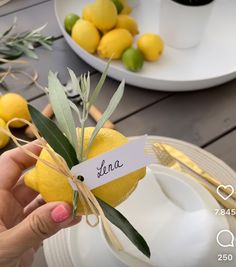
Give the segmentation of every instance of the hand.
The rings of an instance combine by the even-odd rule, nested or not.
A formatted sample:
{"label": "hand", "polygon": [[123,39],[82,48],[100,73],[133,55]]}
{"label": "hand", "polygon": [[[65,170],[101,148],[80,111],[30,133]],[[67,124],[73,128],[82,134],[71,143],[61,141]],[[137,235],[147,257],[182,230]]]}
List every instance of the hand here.
{"label": "hand", "polygon": [[[62,202],[54,202],[45,204],[44,202],[36,192],[25,186],[23,181],[20,177],[23,171],[35,164],[35,160],[26,155],[21,149],[17,148],[4,153],[0,158],[0,266],[9,267],[27,267],[31,265],[33,261],[34,253],[40,245],[43,240],[51,236],[61,229],[75,224],[79,222],[80,218],[73,220],[71,215],[72,211],[70,204]],[[24,146],[38,156],[41,149],[33,143]]]}

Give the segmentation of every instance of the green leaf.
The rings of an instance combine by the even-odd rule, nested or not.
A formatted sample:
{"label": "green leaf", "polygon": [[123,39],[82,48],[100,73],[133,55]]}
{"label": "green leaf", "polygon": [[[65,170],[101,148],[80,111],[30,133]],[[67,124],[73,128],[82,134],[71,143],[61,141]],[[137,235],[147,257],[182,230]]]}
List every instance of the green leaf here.
{"label": "green leaf", "polygon": [[79,78],[78,80],[75,74],[72,70],[68,68],[69,74],[71,79],[72,85],[75,90],[77,90],[77,91],[80,96],[82,100],[83,98],[83,96],[82,91],[80,85]]}
{"label": "green leaf", "polygon": [[38,59],[38,57],[36,53],[29,49],[25,46],[22,44],[23,45],[19,44],[15,44],[16,49],[17,49],[22,52],[27,56],[34,59]]}
{"label": "green leaf", "polygon": [[38,43],[40,44],[45,48],[51,51],[52,51],[52,47],[48,44],[46,43],[48,42],[45,42],[41,40],[41,42],[39,39]]}
{"label": "green leaf", "polygon": [[108,106],[107,108],[98,122],[91,136],[87,147],[86,154],[86,159],[89,152],[89,150],[96,136],[99,131],[110,117],[118,105],[122,98],[124,91],[125,83],[124,79],[119,86],[117,90],[110,101]]}
{"label": "green leaf", "polygon": [[145,240],[130,223],[120,212],[102,200],[97,197],[96,198],[102,208],[105,215],[108,220],[122,231],[129,239],[143,254],[149,258],[150,258],[151,255],[149,247]]}
{"label": "green leaf", "polygon": [[[4,53],[7,57],[7,59],[20,57],[23,53],[24,54],[32,58],[36,59],[38,58],[37,54],[33,52],[34,48],[35,48],[34,45],[40,44],[45,47],[45,48],[50,50],[54,39],[52,36],[42,36],[41,31],[47,26],[45,25],[35,30],[31,31],[27,31],[15,34],[11,34],[12,29],[16,26],[16,21],[14,21],[13,26],[12,26],[4,32],[2,36],[0,36],[0,50],[8,50],[7,52],[3,51],[4,52],[0,52],[0,54],[4,55]],[[16,50],[21,53],[16,57],[15,49]],[[10,53],[12,52],[13,54]]]}
{"label": "green leaf", "polygon": [[22,57],[23,52],[15,49],[13,48],[10,49],[6,48],[8,49],[4,48],[0,48],[0,55],[4,55],[5,57],[3,58],[8,59],[16,59],[20,57],[21,55]]}
{"label": "green leaf", "polygon": [[78,144],[76,128],[71,109],[69,102],[65,93],[65,91],[64,87],[60,82],[55,74],[50,71],[49,73],[48,80],[48,84],[49,96],[52,107],[58,123],[61,130],[66,136],[74,148],[78,156]]}
{"label": "green leaf", "polygon": [[84,77],[82,81],[84,85],[85,89],[85,93],[84,96],[85,94],[85,99],[86,103],[88,102],[90,93],[90,74],[88,71],[87,78],[85,74]]}
{"label": "green leaf", "polygon": [[5,37],[15,28],[17,20],[16,16],[13,21],[13,24],[4,32],[3,33],[2,35],[1,33],[0,40],[4,37]]}
{"label": "green leaf", "polygon": [[76,153],[73,147],[66,137],[60,130],[54,122],[43,115],[42,116],[41,112],[34,108],[32,105],[28,104],[28,108],[33,122],[37,128],[44,139],[45,139],[55,152],[62,156],[65,160],[69,168],[71,168],[79,163],[78,159],[77,158]]}
{"label": "green leaf", "polygon": [[70,106],[77,116],[79,121],[81,122],[82,119],[80,110],[79,109],[76,105],[75,103],[70,100],[69,101]]}
{"label": "green leaf", "polygon": [[1,39],[6,36],[12,31],[15,26],[15,24],[14,24],[4,32],[0,37],[0,39]]}
{"label": "green leaf", "polygon": [[34,35],[41,32],[42,30],[46,28],[47,24],[48,23],[45,24],[38,28],[33,30],[33,31],[29,33],[29,36]]}
{"label": "green leaf", "polygon": [[99,94],[106,79],[108,71],[110,65],[110,61],[109,61],[99,81],[94,90],[92,95],[91,96],[89,100],[89,104],[88,109],[89,111],[89,109],[95,102]]}

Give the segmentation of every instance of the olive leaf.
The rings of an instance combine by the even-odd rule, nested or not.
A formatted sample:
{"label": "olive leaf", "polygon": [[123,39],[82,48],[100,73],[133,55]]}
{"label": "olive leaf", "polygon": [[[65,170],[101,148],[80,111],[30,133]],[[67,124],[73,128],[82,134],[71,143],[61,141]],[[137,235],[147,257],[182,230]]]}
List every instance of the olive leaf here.
{"label": "olive leaf", "polygon": [[55,39],[51,36],[44,36],[40,33],[46,26],[46,24],[32,31],[27,31],[20,33],[12,33],[13,29],[15,29],[16,25],[16,21],[15,19],[13,23],[0,37],[0,56],[2,56],[6,59],[16,59],[23,55],[24,54],[29,57],[36,59],[38,58],[37,54],[33,51],[36,45],[40,44],[41,45],[47,49],[51,49],[52,44],[54,40]]}
{"label": "olive leaf", "polygon": [[13,21],[13,23],[8,29],[3,32],[3,34],[1,34],[0,39],[0,40],[4,38],[3,37],[7,36],[15,27],[16,26],[17,18],[15,17]]}
{"label": "olive leaf", "polygon": [[106,217],[110,222],[121,230],[129,239],[143,254],[149,258],[150,258],[151,255],[149,247],[145,240],[130,223],[120,212],[102,200],[100,198],[96,197],[97,200],[103,210],[104,213]]}
{"label": "olive leaf", "polygon": [[109,103],[107,108],[98,122],[91,136],[88,144],[87,147],[85,155],[87,156],[89,152],[89,150],[96,136],[105,123],[110,117],[120,102],[122,98],[124,92],[125,82],[123,79],[117,90],[111,99]]}
{"label": "olive leaf", "polygon": [[64,87],[60,82],[57,77],[58,76],[50,71],[49,73],[48,80],[48,88],[49,98],[60,129],[66,136],[74,148],[78,156],[78,144],[76,128],[71,109],[70,104],[65,93],[65,91]]}
{"label": "olive leaf", "polygon": [[108,71],[110,64],[110,60],[107,64],[105,69],[100,79],[93,92],[93,93],[89,99],[89,100],[88,111],[89,109],[95,102],[99,94],[106,79]]}
{"label": "olive leaf", "polygon": [[80,84],[80,79],[77,78],[75,74],[72,70],[68,68],[69,73],[71,80],[72,85],[75,90],[77,90],[77,91],[83,101],[83,96]]}
{"label": "olive leaf", "polygon": [[71,168],[79,163],[75,150],[67,138],[60,130],[56,124],[54,122],[43,115],[35,108],[32,105],[28,104],[28,108],[33,122],[39,131],[39,132],[52,148],[54,151],[64,158],[69,168]]}

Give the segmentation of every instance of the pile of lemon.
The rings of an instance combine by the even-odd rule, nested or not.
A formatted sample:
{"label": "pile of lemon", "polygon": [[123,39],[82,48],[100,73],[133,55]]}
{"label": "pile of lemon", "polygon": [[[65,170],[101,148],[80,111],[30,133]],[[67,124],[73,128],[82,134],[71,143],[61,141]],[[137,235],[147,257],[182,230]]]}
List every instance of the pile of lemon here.
{"label": "pile of lemon", "polygon": [[159,34],[147,33],[140,36],[137,40],[137,48],[133,47],[134,39],[139,32],[138,25],[135,19],[129,15],[133,11],[126,0],[95,0],[95,2],[85,5],[81,18],[77,15],[73,13],[67,15],[64,22],[65,28],[75,42],[89,53],[97,53],[99,57],[111,59],[122,59],[124,65],[128,70],[135,71],[141,70],[144,60],[151,61],[158,61],[163,52],[164,44]]}
{"label": "pile of lemon", "polygon": [[[12,119],[15,118],[21,118],[30,121],[30,115],[28,109],[27,101],[20,95],[15,93],[7,93],[3,95],[0,95],[0,128],[5,128],[6,130],[6,123]],[[4,132],[0,131],[0,149],[6,146],[9,142],[10,138]],[[12,128],[20,128],[26,125],[24,124],[26,123],[15,121],[10,124],[11,129]]]}

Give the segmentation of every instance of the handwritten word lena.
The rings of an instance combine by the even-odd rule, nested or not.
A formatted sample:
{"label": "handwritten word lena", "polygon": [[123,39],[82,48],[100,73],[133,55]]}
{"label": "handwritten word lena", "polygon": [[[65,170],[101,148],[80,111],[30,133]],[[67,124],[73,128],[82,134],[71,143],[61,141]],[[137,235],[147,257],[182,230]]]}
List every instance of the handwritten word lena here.
{"label": "handwritten word lena", "polygon": [[113,163],[106,164],[105,160],[102,160],[100,167],[97,167],[97,172],[98,170],[97,177],[98,178],[99,178],[110,173],[111,172],[115,171],[115,170],[123,167],[124,165],[118,160],[117,160]]}

